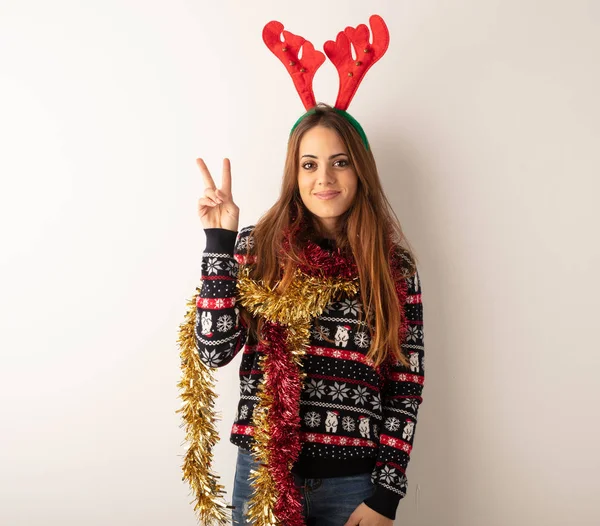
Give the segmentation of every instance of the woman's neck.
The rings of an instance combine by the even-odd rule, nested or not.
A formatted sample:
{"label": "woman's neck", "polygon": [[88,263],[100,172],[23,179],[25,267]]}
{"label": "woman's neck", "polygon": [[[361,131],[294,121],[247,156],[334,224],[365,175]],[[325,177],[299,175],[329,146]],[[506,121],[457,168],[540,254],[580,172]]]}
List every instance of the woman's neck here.
{"label": "woman's neck", "polygon": [[[315,230],[316,235],[324,239],[333,240],[337,239],[338,227],[337,223],[325,224],[322,218],[315,218],[314,224]],[[330,219],[335,219],[334,217]]]}

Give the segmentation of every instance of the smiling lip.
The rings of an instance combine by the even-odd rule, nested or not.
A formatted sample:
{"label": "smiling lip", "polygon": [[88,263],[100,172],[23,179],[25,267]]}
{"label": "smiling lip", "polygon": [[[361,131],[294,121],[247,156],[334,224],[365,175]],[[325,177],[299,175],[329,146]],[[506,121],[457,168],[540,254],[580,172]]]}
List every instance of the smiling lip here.
{"label": "smiling lip", "polygon": [[324,192],[313,194],[318,198],[324,200],[332,199],[333,198],[340,194],[340,192],[334,192],[330,191],[328,192]]}

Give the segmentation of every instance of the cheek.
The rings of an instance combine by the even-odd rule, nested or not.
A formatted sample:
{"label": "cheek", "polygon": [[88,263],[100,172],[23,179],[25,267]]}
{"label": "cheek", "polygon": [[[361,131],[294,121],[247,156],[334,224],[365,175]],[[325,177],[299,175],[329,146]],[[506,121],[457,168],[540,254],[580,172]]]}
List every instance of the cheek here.
{"label": "cheek", "polygon": [[354,174],[352,174],[349,178],[347,182],[347,189],[348,187],[350,197],[354,198],[357,192],[358,184],[358,177]]}
{"label": "cheek", "polygon": [[309,192],[307,188],[306,187],[306,182],[299,178],[297,182],[298,186],[298,192],[303,202],[306,202]]}
{"label": "cheek", "polygon": [[310,179],[305,176],[299,176],[297,180],[298,187],[300,191],[301,194],[305,194],[309,192],[310,190]]}

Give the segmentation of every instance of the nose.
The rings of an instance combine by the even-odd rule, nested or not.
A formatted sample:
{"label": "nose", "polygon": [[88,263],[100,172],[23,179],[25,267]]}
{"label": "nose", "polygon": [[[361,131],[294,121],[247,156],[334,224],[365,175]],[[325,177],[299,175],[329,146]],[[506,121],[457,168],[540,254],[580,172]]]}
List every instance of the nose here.
{"label": "nose", "polygon": [[335,182],[335,178],[333,174],[328,167],[319,170],[317,177],[317,182],[316,180],[318,186],[325,186],[333,184]]}

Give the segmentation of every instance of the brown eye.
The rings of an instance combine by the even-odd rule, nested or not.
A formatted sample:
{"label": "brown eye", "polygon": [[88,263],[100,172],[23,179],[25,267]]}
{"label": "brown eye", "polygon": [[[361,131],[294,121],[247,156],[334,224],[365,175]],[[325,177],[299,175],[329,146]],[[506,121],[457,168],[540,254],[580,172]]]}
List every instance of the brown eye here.
{"label": "brown eye", "polygon": [[310,162],[305,162],[307,163],[303,163],[302,167],[307,170],[311,170],[314,166],[314,163]]}
{"label": "brown eye", "polygon": [[348,161],[344,159],[339,159],[341,160],[335,161],[334,165],[340,167],[345,167],[349,166],[349,162]]}

